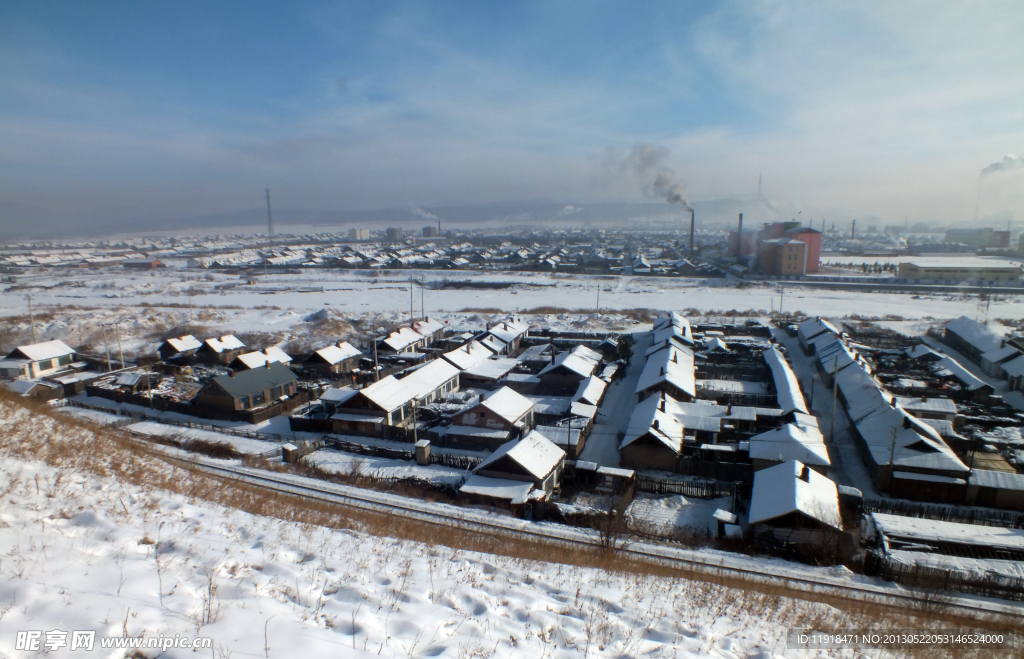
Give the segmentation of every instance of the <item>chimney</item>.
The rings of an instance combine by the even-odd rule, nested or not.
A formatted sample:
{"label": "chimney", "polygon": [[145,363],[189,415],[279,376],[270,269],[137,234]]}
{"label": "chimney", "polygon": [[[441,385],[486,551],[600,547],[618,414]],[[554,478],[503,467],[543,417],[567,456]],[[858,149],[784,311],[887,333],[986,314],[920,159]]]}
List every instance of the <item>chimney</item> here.
{"label": "chimney", "polygon": [[690,254],[694,253],[694,238],[695,216],[694,211],[691,207],[691,220],[690,227],[689,244]]}
{"label": "chimney", "polygon": [[656,418],[653,422],[651,428],[657,430],[659,427],[659,422]]}
{"label": "chimney", "polygon": [[230,373],[230,377],[234,378],[235,376],[235,371],[231,371]]}
{"label": "chimney", "polygon": [[741,258],[742,254],[743,226],[743,214],[740,212],[738,221],[737,242],[737,247],[736,256]]}
{"label": "chimney", "polygon": [[855,234],[856,220],[854,219],[852,220],[851,235],[851,239],[855,238]]}
{"label": "chimney", "polygon": [[809,475],[810,469],[808,465],[803,465],[800,476],[800,479],[806,482],[809,482]]}
{"label": "chimney", "polygon": [[484,394],[481,393],[479,396],[479,401],[480,403],[484,402],[485,397]]}
{"label": "chimney", "polygon": [[661,397],[660,401],[659,406],[660,411],[665,412],[665,399]]}

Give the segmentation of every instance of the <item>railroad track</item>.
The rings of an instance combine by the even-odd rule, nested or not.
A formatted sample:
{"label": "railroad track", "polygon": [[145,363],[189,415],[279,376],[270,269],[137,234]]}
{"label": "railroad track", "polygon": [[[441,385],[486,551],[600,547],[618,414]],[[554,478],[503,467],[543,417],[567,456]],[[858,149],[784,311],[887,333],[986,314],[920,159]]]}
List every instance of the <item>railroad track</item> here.
{"label": "railroad track", "polygon": [[[168,459],[222,478],[259,486],[268,491],[299,496],[334,504],[341,504],[372,513],[395,514],[442,527],[476,531],[492,535],[523,537],[545,543],[577,547],[581,544],[601,549],[602,544],[593,532],[573,527],[558,530],[512,518],[485,519],[484,515],[462,510],[457,516],[443,504],[432,504],[391,494],[342,485],[312,482],[304,477],[280,474],[247,467],[218,465],[202,458],[186,459],[164,453]],[[697,556],[696,552],[646,543],[634,543],[617,549],[618,553],[646,562],[711,576],[730,576],[765,585],[775,585],[806,594],[818,594],[862,602],[871,602],[883,605],[908,607],[929,605],[928,595],[824,578],[799,577],[764,566],[756,570],[739,565],[725,557]],[[998,614],[1024,620],[1024,608],[1018,604],[955,598],[951,601],[941,603],[941,608],[973,614]]]}

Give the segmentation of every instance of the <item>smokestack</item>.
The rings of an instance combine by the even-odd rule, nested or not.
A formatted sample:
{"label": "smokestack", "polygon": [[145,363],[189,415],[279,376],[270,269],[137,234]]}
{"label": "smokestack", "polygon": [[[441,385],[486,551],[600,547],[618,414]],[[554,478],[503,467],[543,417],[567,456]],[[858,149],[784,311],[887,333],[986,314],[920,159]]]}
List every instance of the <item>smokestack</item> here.
{"label": "smokestack", "polygon": [[855,234],[856,220],[854,219],[852,220],[851,235],[851,239],[855,238]]}
{"label": "smokestack", "polygon": [[738,235],[736,257],[742,257],[742,250],[743,228],[743,214],[740,212],[738,222]]}
{"label": "smokestack", "polygon": [[693,254],[694,252],[694,236],[695,218],[695,214],[693,209],[691,207],[691,219],[689,239],[689,245],[690,253]]}

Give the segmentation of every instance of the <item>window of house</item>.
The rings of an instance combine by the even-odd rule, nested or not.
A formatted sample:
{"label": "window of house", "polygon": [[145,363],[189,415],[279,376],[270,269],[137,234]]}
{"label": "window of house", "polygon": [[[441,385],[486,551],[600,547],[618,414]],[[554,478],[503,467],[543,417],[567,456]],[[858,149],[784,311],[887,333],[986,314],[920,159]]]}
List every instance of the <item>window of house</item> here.
{"label": "window of house", "polygon": [[271,399],[276,399],[281,397],[282,393],[282,386],[276,386],[271,389]]}
{"label": "window of house", "polygon": [[252,403],[254,406],[259,405],[264,403],[266,399],[265,392],[260,392],[252,395]]}
{"label": "window of house", "polygon": [[250,400],[248,396],[239,399],[240,405],[241,405],[241,409],[249,409],[250,407]]}

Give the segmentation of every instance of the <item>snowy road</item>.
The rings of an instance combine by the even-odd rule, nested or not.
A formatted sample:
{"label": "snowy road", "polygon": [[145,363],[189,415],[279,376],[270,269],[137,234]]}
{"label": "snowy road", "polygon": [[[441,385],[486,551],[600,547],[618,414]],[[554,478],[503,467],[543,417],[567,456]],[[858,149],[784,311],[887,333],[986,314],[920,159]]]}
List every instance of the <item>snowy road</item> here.
{"label": "snowy road", "polygon": [[609,386],[598,412],[597,421],[591,431],[584,449],[579,459],[594,462],[602,466],[616,467],[620,466],[619,442],[618,435],[628,427],[629,420],[636,403],[635,389],[644,365],[644,353],[651,344],[653,335],[649,332],[632,334],[636,342],[633,348],[633,356],[626,369],[624,376]]}

